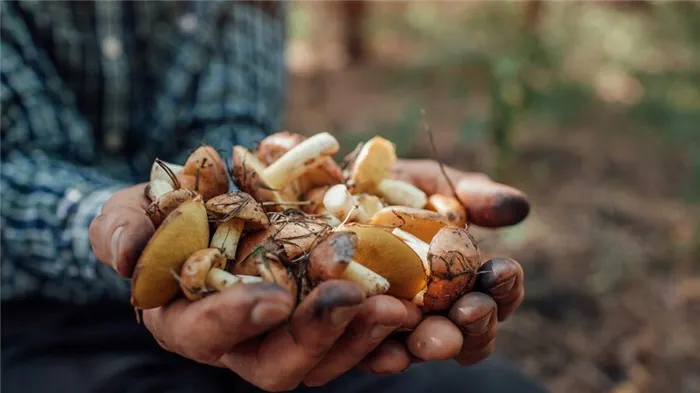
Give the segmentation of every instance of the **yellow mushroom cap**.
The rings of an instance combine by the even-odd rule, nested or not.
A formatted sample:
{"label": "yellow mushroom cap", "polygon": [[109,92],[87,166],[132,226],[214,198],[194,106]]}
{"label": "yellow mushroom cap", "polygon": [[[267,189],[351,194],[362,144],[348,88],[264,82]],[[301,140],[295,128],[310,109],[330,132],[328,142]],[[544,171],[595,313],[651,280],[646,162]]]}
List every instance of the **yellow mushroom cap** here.
{"label": "yellow mushroom cap", "polygon": [[390,177],[393,168],[397,159],[394,144],[388,140],[379,136],[375,136],[365,143],[359,151],[350,171],[349,185],[354,193],[363,193],[361,192],[373,193],[378,184],[384,179]]}
{"label": "yellow mushroom cap", "polygon": [[183,202],[176,210],[169,214],[149,241],[140,256],[136,266],[131,285],[132,289],[131,303],[135,307],[141,309],[147,309],[159,307],[167,303],[177,294],[179,286],[173,274],[177,275],[185,261],[195,252],[208,247],[209,237],[209,226],[206,208],[200,196],[193,199]]}
{"label": "yellow mushroom cap", "polygon": [[398,298],[411,300],[427,284],[426,272],[423,263],[416,253],[400,239],[390,232],[378,227],[354,223],[341,226],[338,230],[354,232],[357,236],[357,245],[354,257],[354,261],[366,267],[386,279],[390,284],[387,294]]}
{"label": "yellow mushroom cap", "polygon": [[426,243],[430,243],[433,238],[438,232],[442,228],[450,224],[449,220],[442,215],[436,212],[428,210],[418,209],[401,206],[389,206],[380,210],[372,216],[369,224],[387,228],[399,228],[417,237]]}

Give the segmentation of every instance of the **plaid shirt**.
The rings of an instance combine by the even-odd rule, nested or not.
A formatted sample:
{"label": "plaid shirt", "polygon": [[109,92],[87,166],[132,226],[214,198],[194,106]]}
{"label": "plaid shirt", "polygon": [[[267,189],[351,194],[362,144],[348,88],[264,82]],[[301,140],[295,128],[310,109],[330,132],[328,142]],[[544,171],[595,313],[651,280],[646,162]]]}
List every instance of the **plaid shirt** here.
{"label": "plaid shirt", "polygon": [[136,2],[104,1],[87,2],[3,1],[1,16],[1,152],[2,300],[33,297],[85,304],[106,299],[128,300],[129,283],[94,258],[87,230],[104,203],[117,189],[147,180],[152,161],[157,157],[172,162],[184,162],[192,148],[204,142],[228,153],[233,144],[253,145],[268,131],[278,129],[283,103],[284,71],[284,8],[277,3],[229,2]]}

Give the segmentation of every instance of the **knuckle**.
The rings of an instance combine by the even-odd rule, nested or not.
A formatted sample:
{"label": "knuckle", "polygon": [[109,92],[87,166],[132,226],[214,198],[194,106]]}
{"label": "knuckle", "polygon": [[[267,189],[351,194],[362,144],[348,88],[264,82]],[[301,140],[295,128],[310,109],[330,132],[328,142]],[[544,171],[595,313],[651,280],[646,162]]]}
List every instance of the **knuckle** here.
{"label": "knuckle", "polygon": [[260,388],[266,391],[271,392],[281,392],[293,390],[297,388],[300,384],[299,380],[296,382],[288,380],[280,379],[274,379],[269,377],[263,377],[257,385]]}

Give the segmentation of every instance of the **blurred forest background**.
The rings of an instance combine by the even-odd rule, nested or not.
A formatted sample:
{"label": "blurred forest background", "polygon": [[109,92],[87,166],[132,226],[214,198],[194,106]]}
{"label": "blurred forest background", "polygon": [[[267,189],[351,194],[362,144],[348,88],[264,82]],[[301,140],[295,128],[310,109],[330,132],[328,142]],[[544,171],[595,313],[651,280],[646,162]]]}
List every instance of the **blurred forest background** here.
{"label": "blurred forest background", "polygon": [[486,253],[515,257],[526,268],[526,301],[513,318],[501,326],[496,350],[555,392],[655,392],[700,393],[700,65],[700,3],[623,1],[515,2],[452,1],[330,2],[303,1],[290,4],[288,63],[290,71],[286,128],[308,134],[330,130],[349,151],[358,142],[377,134],[393,139],[402,157],[433,157],[420,115],[423,108],[436,138],[440,160],[459,169],[483,172],[525,191],[531,199],[533,211],[523,224],[502,230],[473,230]]}

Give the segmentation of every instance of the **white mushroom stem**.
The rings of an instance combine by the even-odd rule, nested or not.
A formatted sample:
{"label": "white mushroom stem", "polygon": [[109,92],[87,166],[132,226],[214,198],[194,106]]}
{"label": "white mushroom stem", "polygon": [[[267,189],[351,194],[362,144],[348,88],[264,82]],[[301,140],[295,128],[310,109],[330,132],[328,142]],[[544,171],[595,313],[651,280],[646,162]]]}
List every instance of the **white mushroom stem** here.
{"label": "white mushroom stem", "polygon": [[234,275],[222,269],[216,268],[212,268],[207,275],[206,282],[207,287],[212,288],[220,292],[229,288],[238,283],[245,283],[243,284],[261,282],[263,281],[262,277],[242,275]]}
{"label": "white mushroom stem", "polygon": [[152,164],[150,175],[150,181],[158,180],[162,180],[174,187],[174,184],[169,174],[161,165],[165,165],[175,174],[182,172],[184,170],[184,166],[169,163],[162,161],[157,161]]}
{"label": "white mushroom stem", "polygon": [[369,296],[373,296],[383,294],[389,290],[390,284],[385,278],[366,267],[354,261],[351,261],[346,268],[341,278],[354,282]]}
{"label": "white mushroom stem", "polygon": [[263,171],[262,176],[267,185],[274,189],[281,189],[287,184],[293,181],[305,173],[307,169],[321,163],[323,159],[336,153],[339,149],[339,143],[333,136],[326,132],[315,135],[303,141],[288,151]]}
{"label": "white mushroom stem", "polygon": [[411,184],[400,180],[385,178],[377,185],[377,193],[386,200],[388,204],[393,205],[405,206],[419,209],[425,207],[428,201],[427,196],[423,191]]}
{"label": "white mushroom stem", "polygon": [[[424,267],[426,276],[431,276],[431,269],[428,260],[429,244],[425,242],[413,235],[399,228],[396,228],[391,232],[400,239],[414,251],[418,255],[422,262]],[[424,296],[427,290],[427,285],[414,296],[413,303],[421,307],[424,303]]]}
{"label": "white mushroom stem", "polygon": [[356,221],[362,223],[368,223],[372,216],[368,214],[365,209],[355,198],[344,184],[338,184],[329,188],[324,195],[323,202],[325,209],[340,220]]}
{"label": "white mushroom stem", "polygon": [[355,199],[358,203],[364,210],[368,217],[372,217],[378,211],[385,207],[385,205],[380,198],[376,196],[371,194],[362,193],[354,195]]}
{"label": "white mushroom stem", "polygon": [[155,179],[150,181],[146,189],[146,193],[150,200],[153,201],[157,200],[159,197],[169,192],[174,190],[174,186],[170,182],[163,180],[159,179]]}
{"label": "white mushroom stem", "polygon": [[244,226],[245,220],[238,218],[232,218],[220,224],[212,237],[210,245],[211,248],[218,248],[226,258],[231,260],[235,259],[236,251]]}

